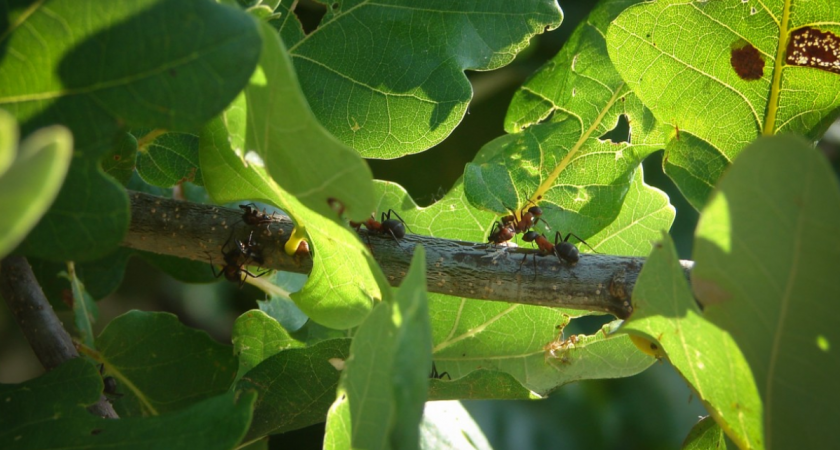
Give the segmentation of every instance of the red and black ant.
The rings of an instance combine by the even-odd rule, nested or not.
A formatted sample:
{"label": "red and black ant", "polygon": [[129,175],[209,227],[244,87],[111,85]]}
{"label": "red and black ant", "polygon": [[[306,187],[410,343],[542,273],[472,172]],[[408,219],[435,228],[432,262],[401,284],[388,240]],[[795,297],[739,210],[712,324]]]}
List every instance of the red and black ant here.
{"label": "red and black ant", "polygon": [[[564,240],[559,230],[555,235],[555,241],[553,245],[545,236],[540,234],[535,231],[530,231],[524,234],[522,239],[527,242],[535,242],[539,248],[541,257],[551,254],[555,255],[560,260],[565,261],[570,264],[574,264],[578,262],[580,258],[578,249],[571,243],[567,241],[572,235],[593,250],[591,246],[582,239],[572,233],[568,233]],[[536,254],[534,257],[535,272],[536,277]],[[523,263],[527,257],[526,253]]]}
{"label": "red and black ant", "polygon": [[[501,218],[501,222],[504,224],[510,224],[512,223],[516,233],[524,233],[534,226],[539,220],[543,213],[541,208],[535,204],[526,210],[524,207],[520,212],[520,218],[518,221],[515,214],[508,215]],[[512,211],[509,207],[508,209]]]}
{"label": "red and black ant", "polygon": [[436,379],[443,379],[444,376],[446,376],[448,380],[451,380],[451,376],[447,372],[443,372],[439,373],[434,362],[434,360],[432,364],[432,369],[429,378]]}
{"label": "red and black ant", "polygon": [[490,233],[488,236],[488,243],[501,244],[511,240],[516,234],[516,228],[512,223],[508,222],[503,223],[498,221],[494,222],[494,223]]}
{"label": "red and black ant", "polygon": [[251,226],[257,226],[265,224],[268,231],[268,225],[275,221],[274,217],[275,213],[271,215],[267,215],[264,208],[261,212],[253,202],[246,205],[239,205],[239,208],[243,210],[242,221]]}
{"label": "red and black ant", "polygon": [[[363,224],[369,231],[381,234],[390,234],[399,244],[399,239],[405,236],[407,227],[411,231],[407,226],[405,222],[393,209],[388,209],[387,215],[384,211],[381,215],[381,221],[376,221],[373,212],[370,218],[363,222],[356,222],[350,221],[350,226],[354,228],[358,231]],[[397,219],[392,219],[391,214],[397,217]]]}
{"label": "red and black ant", "polygon": [[228,245],[233,235],[233,231],[222,249],[223,259],[225,263],[220,272],[217,273],[212,259],[212,255],[208,252],[213,273],[216,278],[223,275],[228,280],[232,282],[237,282],[241,288],[244,284],[248,276],[254,278],[258,278],[270,272],[269,270],[259,274],[253,274],[244,267],[250,260],[259,265],[264,265],[264,260],[261,252],[257,244],[252,241],[253,231],[249,235],[247,243],[241,241],[236,238],[234,248],[228,251],[224,250]]}

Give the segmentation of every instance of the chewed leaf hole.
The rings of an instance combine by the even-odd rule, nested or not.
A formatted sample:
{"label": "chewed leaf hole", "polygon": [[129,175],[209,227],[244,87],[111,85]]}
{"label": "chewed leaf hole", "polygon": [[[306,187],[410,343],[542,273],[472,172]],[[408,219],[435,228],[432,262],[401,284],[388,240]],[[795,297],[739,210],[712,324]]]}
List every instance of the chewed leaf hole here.
{"label": "chewed leaf hole", "polygon": [[742,41],[733,46],[731,51],[730,62],[731,65],[740,78],[748,81],[757,80],[763,77],[765,62],[758,49],[751,44]]}
{"label": "chewed leaf hole", "polygon": [[630,137],[630,131],[629,122],[625,114],[620,115],[616,126],[612,129],[599,137],[600,140],[608,140],[614,143],[629,143]]}
{"label": "chewed leaf hole", "polygon": [[794,31],[788,41],[786,63],[790,65],[809,67],[836,73],[840,73],[840,38],[831,32],[825,32],[809,27],[805,27]]}
{"label": "chewed leaf hole", "polygon": [[294,10],[294,13],[297,17],[306,35],[308,35],[314,31],[318,27],[327,11],[327,5],[316,2],[307,1],[298,3]]}

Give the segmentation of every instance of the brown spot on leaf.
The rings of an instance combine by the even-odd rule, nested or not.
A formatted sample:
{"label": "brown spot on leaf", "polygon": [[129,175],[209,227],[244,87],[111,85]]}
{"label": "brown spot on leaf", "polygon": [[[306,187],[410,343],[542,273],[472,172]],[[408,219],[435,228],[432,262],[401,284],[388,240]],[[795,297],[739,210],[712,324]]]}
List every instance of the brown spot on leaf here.
{"label": "brown spot on leaf", "polygon": [[763,71],[765,62],[757,48],[748,43],[744,43],[739,47],[731,49],[730,63],[737,74],[741,78],[748,81],[757,80],[763,76]]}
{"label": "brown spot on leaf", "polygon": [[809,27],[804,27],[792,32],[788,42],[786,63],[790,65],[809,67],[836,73],[840,73],[840,37],[830,32],[825,32]]}

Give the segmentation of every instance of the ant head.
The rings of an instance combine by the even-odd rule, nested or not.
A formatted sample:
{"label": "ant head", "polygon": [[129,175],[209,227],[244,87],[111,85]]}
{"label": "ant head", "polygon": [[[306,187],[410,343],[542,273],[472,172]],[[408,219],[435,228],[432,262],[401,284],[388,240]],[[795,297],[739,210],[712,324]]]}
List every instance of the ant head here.
{"label": "ant head", "polygon": [[580,258],[579,255],[579,251],[573,244],[564,241],[555,246],[555,255],[560,259],[564,260],[570,264],[574,264],[578,262]]}
{"label": "ant head", "polygon": [[528,242],[534,242],[539,235],[536,231],[528,231],[522,236],[522,240]]}
{"label": "ant head", "polygon": [[239,283],[242,281],[240,267],[235,265],[226,265],[223,269],[224,277],[229,281]]}
{"label": "ant head", "polygon": [[537,206],[533,206],[527,210],[530,213],[535,217],[540,217],[543,213],[543,212],[541,208]]}

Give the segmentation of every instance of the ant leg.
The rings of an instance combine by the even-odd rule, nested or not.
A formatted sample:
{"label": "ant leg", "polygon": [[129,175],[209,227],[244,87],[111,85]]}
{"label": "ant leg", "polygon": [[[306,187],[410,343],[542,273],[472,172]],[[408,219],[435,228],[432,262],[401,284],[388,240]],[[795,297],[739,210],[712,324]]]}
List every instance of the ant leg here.
{"label": "ant leg", "polygon": [[211,270],[213,273],[215,278],[219,278],[224,272],[216,272],[215,267],[212,256],[210,252],[206,252],[209,258],[211,266]]}
{"label": "ant leg", "polygon": [[444,376],[446,376],[448,380],[451,380],[451,376],[450,376],[447,371],[443,372],[438,375],[438,379],[443,379]]}
{"label": "ant leg", "polygon": [[[387,214],[387,219],[391,220],[390,219],[390,216],[392,213],[405,225],[408,230],[415,234],[410,228],[407,224],[405,220],[395,211],[393,209],[389,209]],[[383,223],[386,219],[385,220],[386,215],[383,212],[381,217]]]}
{"label": "ant leg", "polygon": [[588,243],[576,235],[572,233],[568,233],[566,237],[564,241],[564,242],[568,241],[569,237],[572,236],[576,238],[579,241],[584,244],[588,247],[595,253],[599,253],[593,249]]}

